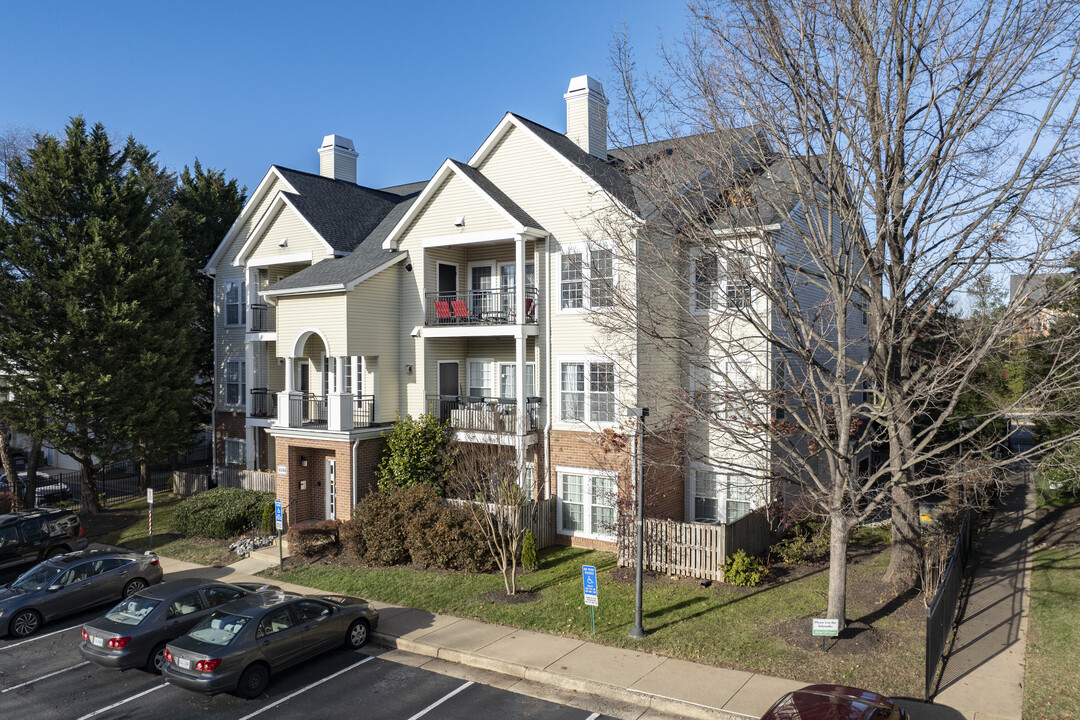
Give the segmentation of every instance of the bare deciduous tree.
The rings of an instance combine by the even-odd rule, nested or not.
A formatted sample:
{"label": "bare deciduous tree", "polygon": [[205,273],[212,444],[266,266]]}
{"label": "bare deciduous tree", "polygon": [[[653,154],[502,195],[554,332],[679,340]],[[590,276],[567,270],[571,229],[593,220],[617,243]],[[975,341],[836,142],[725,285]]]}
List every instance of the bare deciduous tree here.
{"label": "bare deciduous tree", "polygon": [[[986,366],[1046,338],[1025,331],[1039,312],[1076,290],[1073,281],[1047,287],[1044,277],[1062,267],[1076,240],[1065,230],[1075,217],[1078,184],[1077,131],[1080,13],[1076,2],[1028,2],[832,0],[737,0],[692,3],[688,34],[666,52],[666,68],[642,79],[624,37],[616,40],[613,56],[622,82],[614,133],[623,165],[635,185],[640,211],[632,222],[608,223],[595,242],[615,244],[616,260],[636,269],[636,281],[616,288],[615,309],[591,316],[613,334],[633,335],[658,362],[639,368],[631,358],[620,359],[686,436],[687,457],[762,485],[785,481],[831,522],[828,616],[845,622],[847,536],[853,525],[890,509],[895,539],[888,577],[906,586],[918,582],[918,496],[1001,466],[992,429],[1079,382],[1076,356],[1058,354],[1055,369],[1012,396],[968,403]],[[1013,276],[1013,294],[998,312],[958,322],[949,309],[962,305],[963,293],[985,273]],[[862,462],[884,448],[884,463]]]}
{"label": "bare deciduous tree", "polygon": [[513,448],[487,443],[457,443],[454,452],[454,461],[448,488],[449,497],[464,502],[484,539],[491,555],[502,573],[507,594],[516,595],[517,569],[525,531],[531,527],[536,506],[520,483],[518,466]]}

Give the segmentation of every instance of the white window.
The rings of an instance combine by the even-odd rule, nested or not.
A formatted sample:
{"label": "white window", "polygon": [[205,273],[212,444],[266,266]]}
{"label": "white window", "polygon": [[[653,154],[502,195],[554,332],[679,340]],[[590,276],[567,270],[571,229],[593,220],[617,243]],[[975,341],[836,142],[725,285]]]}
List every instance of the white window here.
{"label": "white window", "polygon": [[228,466],[243,466],[246,464],[245,441],[240,439],[234,439],[228,438],[224,440],[225,458],[225,464]]}
{"label": "white window", "polygon": [[[499,363],[499,398],[516,399],[516,363]],[[526,362],[525,393],[526,398],[536,396],[535,375],[535,363]]]}
{"label": "white window", "polygon": [[615,281],[614,266],[614,254],[611,250],[594,248],[590,254],[590,274],[589,278],[590,294],[590,304],[592,308],[611,307],[614,302],[614,285]]}
{"label": "white window", "polygon": [[242,360],[227,360],[225,364],[225,405],[243,405],[246,401],[246,362]]}
{"label": "white window", "polygon": [[561,260],[561,309],[577,309],[583,307],[584,301],[583,254],[579,253],[563,253]]}
{"label": "white window", "polygon": [[734,522],[752,511],[757,492],[750,477],[738,474],[724,474],[698,469],[690,471],[690,480],[693,492],[693,522],[714,524]]}
{"label": "white window", "polygon": [[726,272],[716,255],[704,250],[697,250],[692,254],[691,285],[691,310],[696,313],[727,308],[744,308],[749,305],[752,295],[745,268],[733,268],[731,272]]}
{"label": "white window", "polygon": [[591,250],[577,249],[565,251],[561,254],[560,269],[560,308],[564,310],[611,307],[614,303],[614,292],[616,281],[614,251],[603,248],[592,248]]}
{"label": "white window", "polygon": [[750,410],[754,401],[755,379],[753,359],[747,355],[733,358],[725,359],[723,368],[727,379],[721,381],[721,390],[725,399],[725,417],[730,420],[743,420],[748,422],[753,420],[753,414]]}
{"label": "white window", "polygon": [[229,281],[225,283],[225,326],[240,326],[244,325],[246,321],[245,314],[245,282]]}
{"label": "white window", "polygon": [[494,372],[494,360],[479,360],[469,359],[468,364],[468,397],[491,397],[495,395]]}
{"label": "white window", "polygon": [[322,395],[325,399],[329,395],[330,389],[330,372],[331,362],[329,356],[323,355],[322,358],[322,377],[321,381],[322,389]]}
{"label": "white window", "polygon": [[602,539],[614,539],[617,533],[616,520],[617,478],[615,474],[585,470],[559,470],[558,475],[558,500],[559,533],[564,534]]}
{"label": "white window", "polygon": [[345,359],[344,368],[344,393],[352,393],[352,388],[353,366],[355,358],[349,357]]}
{"label": "white window", "polygon": [[560,402],[560,419],[567,421],[602,422],[612,422],[616,421],[615,378],[614,363],[606,361],[582,361],[560,362],[560,379],[561,383]]}

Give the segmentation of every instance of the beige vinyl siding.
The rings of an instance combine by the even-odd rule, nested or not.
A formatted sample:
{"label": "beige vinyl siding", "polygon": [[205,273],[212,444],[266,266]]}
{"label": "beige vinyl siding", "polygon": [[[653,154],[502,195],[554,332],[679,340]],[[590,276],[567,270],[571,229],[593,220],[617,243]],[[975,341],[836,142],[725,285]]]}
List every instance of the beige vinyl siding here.
{"label": "beige vinyl siding", "polygon": [[[432,195],[427,204],[413,220],[405,231],[404,237],[414,236],[418,238],[438,237],[510,228],[515,225],[472,185],[453,172]],[[465,224],[459,227],[454,224],[461,217],[465,217]]]}
{"label": "beige vinyl siding", "polygon": [[[265,231],[249,257],[249,262],[272,260],[277,257],[311,252],[312,263],[332,257],[332,250],[314,233],[293,208],[287,206],[283,206],[272,215],[271,223]],[[280,246],[283,241],[287,241],[287,247]]]}
{"label": "beige vinyl siding", "polygon": [[347,351],[341,354],[365,357],[364,394],[375,394],[377,419],[381,422],[392,422],[399,414],[404,415],[409,411],[400,405],[400,383],[416,377],[416,372],[410,377],[403,372],[403,364],[410,363],[417,367],[414,359],[401,357],[401,349],[413,325],[405,326],[407,313],[404,309],[399,309],[402,286],[410,283],[414,274],[404,271],[405,262],[398,262],[357,285],[346,297],[346,306],[342,316],[347,316]]}
{"label": "beige vinyl siding", "polygon": [[442,390],[446,395],[456,395],[466,380],[466,362],[468,341],[464,338],[431,338],[426,341],[426,364],[424,370],[425,395],[433,395],[439,392],[437,374],[439,361],[457,361],[459,370],[459,388],[452,390],[448,388]]}
{"label": "beige vinyl siding", "polygon": [[346,324],[346,296],[342,293],[331,294],[302,296],[287,296],[279,298],[277,310],[277,351],[284,356],[295,355],[295,346],[301,335],[307,331],[316,330],[325,340],[326,347],[321,350],[331,355],[348,355]]}

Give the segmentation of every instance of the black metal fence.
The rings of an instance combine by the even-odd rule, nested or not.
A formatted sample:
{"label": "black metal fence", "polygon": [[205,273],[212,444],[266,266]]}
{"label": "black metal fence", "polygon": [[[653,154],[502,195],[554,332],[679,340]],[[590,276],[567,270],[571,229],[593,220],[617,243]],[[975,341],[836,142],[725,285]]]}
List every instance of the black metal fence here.
{"label": "black metal fence", "polygon": [[970,508],[964,515],[953,552],[933,598],[927,608],[926,619],[925,684],[924,699],[929,702],[933,684],[955,622],[964,578],[971,565],[976,513]]}
{"label": "black metal fence", "polygon": [[[106,507],[123,503],[145,495],[145,488],[141,482],[139,461],[128,460],[103,466],[96,474],[96,489],[102,504]],[[81,512],[91,505],[82,483],[82,472],[77,470],[60,473],[39,474],[36,481],[38,487],[57,488],[50,498],[49,504],[71,505]],[[194,449],[171,460],[158,463],[152,463],[147,467],[149,484],[155,491],[163,491],[168,489],[172,474],[176,470],[189,471],[196,469],[209,468],[212,464],[211,448],[207,446]]]}

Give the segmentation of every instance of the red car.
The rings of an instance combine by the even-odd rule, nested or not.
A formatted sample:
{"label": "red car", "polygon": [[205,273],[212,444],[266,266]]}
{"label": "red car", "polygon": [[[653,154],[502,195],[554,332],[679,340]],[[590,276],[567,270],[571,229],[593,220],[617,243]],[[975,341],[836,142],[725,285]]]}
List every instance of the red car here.
{"label": "red car", "polygon": [[808,686],[786,695],[779,700],[762,716],[761,720],[911,720],[906,711],[895,706],[892,700],[878,693],[846,686],[821,684]]}

